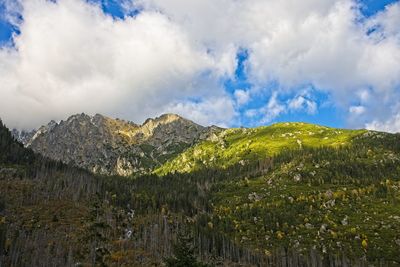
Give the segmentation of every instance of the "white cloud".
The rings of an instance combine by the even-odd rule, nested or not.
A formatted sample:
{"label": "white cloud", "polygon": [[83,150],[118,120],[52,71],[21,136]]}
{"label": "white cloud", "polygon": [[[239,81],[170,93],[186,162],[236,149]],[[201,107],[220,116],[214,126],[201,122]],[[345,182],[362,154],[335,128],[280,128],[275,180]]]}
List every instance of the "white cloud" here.
{"label": "white cloud", "polygon": [[289,100],[288,103],[288,109],[292,111],[299,111],[304,110],[309,114],[315,114],[317,111],[317,103],[314,101],[310,99],[305,95],[299,95],[294,98]]}
{"label": "white cloud", "polygon": [[[275,90],[270,97],[266,105],[261,107],[257,109],[250,109],[246,111],[244,115],[248,118],[252,120],[252,124],[256,125],[261,124],[269,123],[281,115],[286,114],[290,112],[300,112],[304,111],[311,115],[315,114],[317,111],[317,103],[309,98],[309,93],[306,91],[304,91],[300,94],[292,98],[285,100],[279,100],[278,90]],[[257,120],[260,116],[261,118],[256,124]]]}
{"label": "white cloud", "polygon": [[[373,118],[376,114],[375,109],[376,103],[384,103],[385,113],[389,116],[391,107],[397,103],[393,96],[393,91],[397,91],[400,84],[400,22],[400,2],[388,6],[385,10],[370,18],[364,18],[359,10],[359,2],[348,0],[265,1],[261,0],[232,1],[194,0],[188,6],[177,0],[138,0],[137,3],[146,9],[161,11],[183,26],[192,38],[211,47],[216,51],[223,51],[228,44],[247,48],[250,52],[246,68],[253,84],[258,88],[272,81],[280,84],[284,91],[291,90],[300,86],[309,84],[332,95],[338,107],[348,111],[354,100],[364,100],[366,112]],[[368,95],[359,93],[366,88],[370,88]],[[313,112],[312,104],[308,111]],[[374,29],[374,33],[366,34]],[[367,102],[366,96],[371,97]]]}
{"label": "white cloud", "polygon": [[385,121],[381,121],[375,120],[365,125],[366,128],[372,130],[376,130],[390,132],[397,133],[395,132],[400,132],[400,114],[397,114]]}
{"label": "white cloud", "polygon": [[375,32],[375,36],[382,37],[382,34],[387,36],[395,36],[395,35],[399,36],[400,32],[399,28],[400,22],[400,6],[398,2],[397,3],[391,4],[386,7],[384,12],[380,12],[372,19],[368,21],[368,26],[371,28],[375,27],[378,30]]}
{"label": "white cloud", "polygon": [[[14,39],[17,48],[0,48],[0,81],[1,87],[0,115],[13,126],[30,127],[54,118],[59,119],[77,112],[100,112],[137,121],[164,112],[172,112],[168,108],[178,107],[205,123],[206,106],[213,101],[221,101],[229,111],[234,101],[232,114],[217,119],[223,124],[229,125],[237,119],[236,110],[259,94],[252,91],[237,91],[228,100],[220,85],[222,79],[233,77],[237,63],[236,53],[245,48],[250,56],[245,63],[245,70],[251,84],[265,95],[271,94],[270,83],[279,84],[279,92],[273,93],[270,101],[272,107],[265,119],[270,120],[284,113],[282,107],[314,114],[317,107],[311,97],[299,94],[298,89],[309,85],[332,96],[336,106],[351,114],[357,111],[351,106],[359,102],[364,108],[362,116],[370,122],[386,122],[391,115],[395,121],[397,115],[391,111],[398,104],[400,85],[400,2],[391,5],[373,17],[365,18],[359,11],[357,0],[269,0],[194,0],[190,1],[170,0],[123,0],[125,10],[140,8],[142,12],[135,17],[115,20],[103,14],[100,8],[83,0],[59,0],[55,3],[44,0],[21,0],[24,20],[19,26],[21,34]],[[280,103],[276,96],[281,93],[298,96],[288,103]],[[7,14],[14,18],[20,7],[14,6]],[[363,125],[364,121],[350,119],[352,126]],[[197,103],[188,101],[189,98],[201,100]],[[189,107],[198,110],[191,113]]]}
{"label": "white cloud", "polygon": [[171,112],[179,114],[199,123],[203,125],[210,125],[208,124],[216,125],[222,127],[226,127],[230,126],[225,122],[232,122],[236,115],[233,102],[231,98],[227,97],[218,97],[220,98],[211,99],[198,103],[194,102],[178,103],[174,103],[165,108]]}
{"label": "white cloud", "polygon": [[277,117],[283,113],[286,112],[286,108],[284,104],[283,104],[279,101],[277,92],[275,91],[270,98],[266,106],[261,109],[261,113],[264,115],[261,121],[261,123],[266,123],[270,122]]}
{"label": "white cloud", "polygon": [[234,96],[236,100],[236,104],[237,102],[238,106],[240,106],[244,105],[248,103],[251,97],[250,98],[250,93],[251,92],[239,89],[234,91]]}
{"label": "white cloud", "polygon": [[100,112],[139,121],[148,116],[164,112],[161,108],[173,101],[187,97],[208,97],[220,94],[213,72],[215,63],[213,58],[209,57],[205,48],[198,46],[190,40],[180,27],[161,14],[153,12],[144,12],[134,18],[128,17],[124,20],[115,20],[103,13],[99,6],[79,0],[61,0],[56,3],[42,0],[23,1],[23,21],[20,25],[21,34],[14,38],[15,48],[2,47],[0,51],[0,85],[1,83],[0,114],[10,126],[35,127],[52,119],[62,119],[74,113],[82,112],[93,113]]}

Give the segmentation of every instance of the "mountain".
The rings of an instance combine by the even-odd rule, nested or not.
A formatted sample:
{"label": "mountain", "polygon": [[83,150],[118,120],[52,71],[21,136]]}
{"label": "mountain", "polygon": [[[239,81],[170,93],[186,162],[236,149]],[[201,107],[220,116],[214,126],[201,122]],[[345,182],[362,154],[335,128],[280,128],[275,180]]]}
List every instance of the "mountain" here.
{"label": "mountain", "polygon": [[337,146],[349,144],[353,137],[366,133],[366,130],[352,130],[338,129],[303,123],[280,123],[269,126],[254,128],[242,128],[224,129],[216,127],[204,127],[174,114],[166,114],[154,119],[148,119],[141,125],[118,119],[109,118],[98,114],[91,116],[84,114],[78,114],[70,117],[66,120],[58,123],[51,121],[48,125],[40,127],[37,131],[25,132],[13,131],[14,137],[36,152],[53,159],[78,166],[99,174],[128,176],[154,172],[158,174],[165,174],[169,172],[187,172],[208,167],[227,167],[240,162],[242,164],[274,155],[284,149],[292,149],[304,146]]}
{"label": "mountain", "polygon": [[[400,266],[400,135],[364,130],[344,130],[303,123],[283,123],[252,129],[218,129],[199,139],[149,173],[131,178],[118,176],[94,175],[90,172],[37,154],[15,141],[8,130],[0,123],[0,266],[163,266],[165,258],[174,261],[182,255],[182,246],[189,251],[191,262],[203,262],[213,266]],[[78,114],[81,119],[77,123],[73,117],[70,123],[82,125],[64,128],[79,131],[72,136],[83,133],[92,117]],[[42,127],[36,137],[53,131],[66,121]],[[143,126],[122,122],[127,133]],[[91,132],[89,140],[79,142],[84,145],[95,135]],[[181,237],[186,231],[193,238]],[[179,245],[179,240],[184,240],[185,246]]]}
{"label": "mountain", "polygon": [[157,118],[147,120],[141,125],[118,119],[114,119],[100,115],[90,116],[82,113],[70,117],[65,121],[57,123],[53,121],[35,131],[28,133],[13,131],[14,137],[36,152],[56,160],[60,160],[65,163],[71,163],[100,174],[129,176],[133,174],[148,173],[196,142],[205,138],[213,132],[217,132],[221,129],[214,127],[204,127],[174,114],[165,114]]}
{"label": "mountain", "polygon": [[[200,224],[193,224],[195,217],[208,201],[206,193],[208,180],[219,173],[206,171],[197,175],[175,175],[166,180],[154,175],[140,176],[134,179],[117,176],[112,177],[96,175],[79,168],[46,158],[17,142],[0,120],[0,266],[163,266],[164,257],[172,261],[181,254],[179,249],[174,249],[177,237],[186,242],[184,248],[190,250],[184,253],[191,257],[184,262],[198,266],[209,266],[198,262],[203,261],[213,264],[218,262],[226,266],[254,266],[248,256],[255,254],[223,238],[221,234],[213,233]],[[201,244],[212,247],[211,251],[204,248],[199,251],[190,248]],[[181,233],[188,233],[193,238],[182,237]],[[42,131],[50,129],[43,127]],[[227,246],[231,252],[226,251]]]}

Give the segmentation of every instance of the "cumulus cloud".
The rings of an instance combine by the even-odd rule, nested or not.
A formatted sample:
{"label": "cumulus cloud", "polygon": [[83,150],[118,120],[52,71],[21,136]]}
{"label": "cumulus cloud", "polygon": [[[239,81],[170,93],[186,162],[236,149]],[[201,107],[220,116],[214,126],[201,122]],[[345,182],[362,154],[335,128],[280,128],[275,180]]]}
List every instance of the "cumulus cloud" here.
{"label": "cumulus cloud", "polygon": [[[222,51],[228,44],[237,47],[245,47],[250,51],[246,67],[247,72],[256,88],[262,87],[272,81],[278,82],[283,91],[296,90],[299,86],[310,84],[332,96],[338,107],[347,110],[357,101],[363,101],[367,113],[373,118],[376,114],[376,103],[385,103],[385,112],[379,112],[381,118],[393,115],[389,111],[396,101],[393,95],[399,91],[400,79],[400,22],[400,2],[395,2],[371,18],[366,18],[361,14],[359,2],[348,0],[265,1],[260,0],[242,1],[193,0],[190,5],[182,5],[182,1],[172,0],[139,0],[135,3],[145,9],[157,10],[167,15],[185,28],[192,38],[211,47],[215,52]],[[371,98],[367,101],[366,94],[359,93],[366,88],[370,88],[368,94]],[[358,120],[358,126],[363,123]]]}
{"label": "cumulus cloud", "polygon": [[173,100],[187,97],[215,95],[214,89],[218,91],[213,73],[215,62],[207,54],[205,49],[192,42],[176,23],[172,23],[166,16],[155,12],[144,12],[135,17],[128,17],[123,20],[114,19],[104,14],[99,6],[79,0],[62,0],[55,2],[40,0],[23,1],[23,20],[19,26],[21,34],[14,37],[15,47],[2,47],[0,51],[0,84],[2,84],[0,103],[0,112],[5,121],[14,126],[27,127],[34,127],[51,119],[61,119],[73,113],[82,112],[94,113],[101,112],[122,116],[135,120],[141,120],[150,115],[156,115]]}
{"label": "cumulus cloud", "polygon": [[[263,112],[265,123],[288,111],[315,114],[319,107],[311,95],[302,95],[298,90],[308,85],[331,96],[336,106],[348,113],[352,127],[371,123],[383,129],[386,122],[396,119],[399,113],[394,111],[400,95],[400,1],[390,5],[370,18],[362,17],[359,1],[351,0],[284,0],[194,0],[187,2],[176,0],[124,0],[123,5],[128,15],[133,10],[141,10],[135,17],[127,16],[123,19],[115,19],[103,13],[100,7],[83,0],[20,0],[21,6],[13,8],[22,12],[23,21],[16,21],[21,34],[14,37],[15,46],[2,47],[0,51],[0,80],[3,96],[0,100],[0,114],[14,126],[30,127],[54,118],[59,119],[76,112],[101,112],[138,121],[161,112],[178,112],[182,115],[206,124],[215,123],[230,125],[240,116],[237,110],[259,96],[260,91],[271,97],[263,110],[253,106],[243,113],[245,117],[254,117]],[[237,54],[244,49],[249,52],[243,67],[252,89],[236,90],[231,96],[225,93],[220,81],[234,77],[237,64]],[[279,94],[295,96],[288,102],[279,102]],[[276,92],[272,92],[270,84],[278,84]],[[227,110],[226,114],[218,115],[219,110]]]}

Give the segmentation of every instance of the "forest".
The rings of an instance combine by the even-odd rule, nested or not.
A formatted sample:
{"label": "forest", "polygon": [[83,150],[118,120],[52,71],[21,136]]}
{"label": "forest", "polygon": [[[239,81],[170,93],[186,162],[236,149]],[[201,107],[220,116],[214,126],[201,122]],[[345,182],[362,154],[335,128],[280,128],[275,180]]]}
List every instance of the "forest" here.
{"label": "forest", "polygon": [[350,145],[332,147],[320,146],[306,146],[284,149],[273,155],[266,155],[249,161],[221,166],[210,166],[183,173],[174,171],[132,177],[102,176],[40,156],[15,141],[6,127],[0,122],[0,266],[294,266],[400,266],[400,148],[400,134],[365,134],[352,137]]}

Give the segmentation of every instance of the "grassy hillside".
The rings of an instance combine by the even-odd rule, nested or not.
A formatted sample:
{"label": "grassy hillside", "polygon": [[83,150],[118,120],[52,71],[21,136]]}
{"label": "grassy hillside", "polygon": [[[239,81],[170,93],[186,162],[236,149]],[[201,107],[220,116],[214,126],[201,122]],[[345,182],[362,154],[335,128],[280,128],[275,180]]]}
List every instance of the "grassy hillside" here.
{"label": "grassy hillside", "polygon": [[207,167],[216,167],[225,168],[236,163],[245,164],[252,161],[275,155],[285,149],[296,149],[304,147],[314,147],[327,146],[336,147],[350,144],[353,138],[367,132],[366,130],[348,130],[331,128],[322,126],[304,123],[279,123],[271,126],[248,129],[244,128],[228,129],[190,148],[173,159],[167,162],[154,171],[155,173],[163,175],[169,172],[188,172]]}

